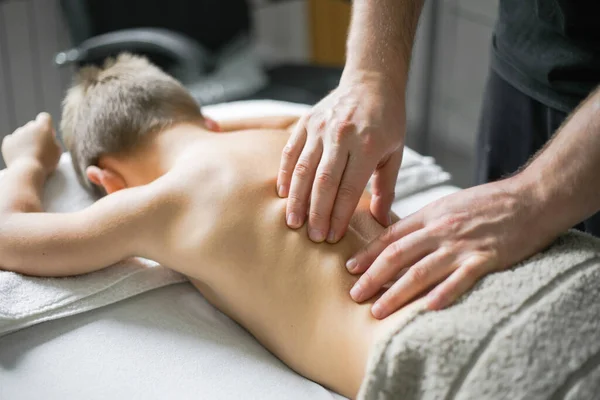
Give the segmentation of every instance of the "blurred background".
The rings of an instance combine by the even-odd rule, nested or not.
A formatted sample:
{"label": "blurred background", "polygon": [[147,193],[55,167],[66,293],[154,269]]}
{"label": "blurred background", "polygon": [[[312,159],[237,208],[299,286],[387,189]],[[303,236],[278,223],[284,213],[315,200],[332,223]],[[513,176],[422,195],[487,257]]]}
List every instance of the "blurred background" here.
{"label": "blurred background", "polygon": [[[312,104],[336,86],[344,62],[346,33],[350,17],[351,2],[339,0],[0,0],[0,137],[8,134],[43,110],[48,111],[58,120],[61,100],[76,68],[89,62],[98,63],[106,56],[122,50],[142,52],[182,81],[203,105],[235,100],[267,98]],[[408,146],[424,154],[432,156],[453,175],[454,183],[462,187],[472,186],[474,171],[474,153],[479,110],[488,69],[489,48],[498,0],[426,0],[414,50],[408,94]]]}

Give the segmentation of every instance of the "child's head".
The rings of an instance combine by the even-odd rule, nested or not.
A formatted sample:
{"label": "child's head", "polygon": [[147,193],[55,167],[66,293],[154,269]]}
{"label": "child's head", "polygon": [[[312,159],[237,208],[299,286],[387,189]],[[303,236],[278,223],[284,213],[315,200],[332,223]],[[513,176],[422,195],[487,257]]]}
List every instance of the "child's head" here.
{"label": "child's head", "polygon": [[133,150],[150,134],[161,131],[179,123],[201,123],[203,119],[199,106],[184,87],[177,81],[143,58],[123,53],[115,60],[108,60],[103,68],[93,67],[82,68],[63,102],[61,128],[63,140],[72,157],[74,167],[79,179],[87,188],[99,191],[89,180],[86,173],[88,167],[96,165],[102,155],[121,155]]}

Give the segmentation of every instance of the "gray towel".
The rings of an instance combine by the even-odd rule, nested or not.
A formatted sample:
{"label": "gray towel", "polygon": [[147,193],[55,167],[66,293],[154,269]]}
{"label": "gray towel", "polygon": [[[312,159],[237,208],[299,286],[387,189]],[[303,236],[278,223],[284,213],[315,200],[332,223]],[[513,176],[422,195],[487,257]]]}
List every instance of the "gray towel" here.
{"label": "gray towel", "polygon": [[489,275],[455,305],[445,310],[430,312],[416,309],[395,327],[386,338],[378,343],[371,355],[359,395],[359,399],[405,399],[600,399],[600,240],[580,233],[570,232],[560,238],[547,250],[509,270]]}

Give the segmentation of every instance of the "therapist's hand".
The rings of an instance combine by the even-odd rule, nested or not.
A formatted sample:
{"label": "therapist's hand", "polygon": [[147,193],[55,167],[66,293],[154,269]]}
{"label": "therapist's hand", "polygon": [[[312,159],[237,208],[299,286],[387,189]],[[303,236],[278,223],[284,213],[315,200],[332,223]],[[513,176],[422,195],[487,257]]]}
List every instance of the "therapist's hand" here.
{"label": "therapist's hand", "polygon": [[476,187],[458,192],[437,201],[391,226],[348,262],[347,266],[351,273],[362,274],[350,294],[355,301],[361,302],[377,294],[384,285],[401,276],[373,305],[372,312],[376,318],[384,318],[429,288],[437,285],[427,296],[426,300],[430,309],[440,309],[451,304],[486,274],[508,268],[547,246],[560,232],[554,229],[552,214],[543,209],[542,203],[536,199],[536,193],[517,182],[518,178],[510,179]]}
{"label": "therapist's hand", "polygon": [[305,116],[300,120],[283,151],[277,183],[278,192],[281,197],[288,197],[286,220],[289,227],[300,228],[308,217],[308,230],[311,240],[318,242],[325,240],[331,243],[339,241],[344,234],[361,195],[373,173],[371,212],[382,225],[389,226],[389,213],[394,196],[394,188],[402,158],[405,128],[405,112],[404,91],[382,74],[371,72],[356,72],[342,78],[339,87],[321,101]]}

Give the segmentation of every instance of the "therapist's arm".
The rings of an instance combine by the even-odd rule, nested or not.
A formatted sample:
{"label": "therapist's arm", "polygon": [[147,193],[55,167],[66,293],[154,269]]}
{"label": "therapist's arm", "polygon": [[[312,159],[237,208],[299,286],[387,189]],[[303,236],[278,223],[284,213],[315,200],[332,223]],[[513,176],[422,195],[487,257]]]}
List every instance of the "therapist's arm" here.
{"label": "therapist's arm", "polygon": [[369,245],[347,264],[352,273],[363,273],[350,295],[357,301],[362,301],[374,295],[383,285],[405,268],[410,268],[373,306],[373,314],[380,318],[387,316],[428,288],[436,286],[428,296],[429,308],[438,309],[451,304],[486,274],[505,269],[545,248],[560,234],[600,210],[600,90],[596,90],[571,116],[551,140],[526,168],[510,178],[465,190],[443,198],[395,224]]}
{"label": "therapist's arm", "polygon": [[303,225],[308,214],[308,234],[314,242],[326,241],[333,243],[339,241],[344,234],[361,195],[370,177],[374,174],[370,211],[382,225],[389,225],[389,213],[394,195],[394,187],[402,158],[405,130],[405,93],[412,46],[423,0],[354,0],[351,23],[347,44],[346,64],[338,87],[300,120],[282,154],[277,186],[279,196],[288,198],[286,221],[291,228],[298,228]]}

